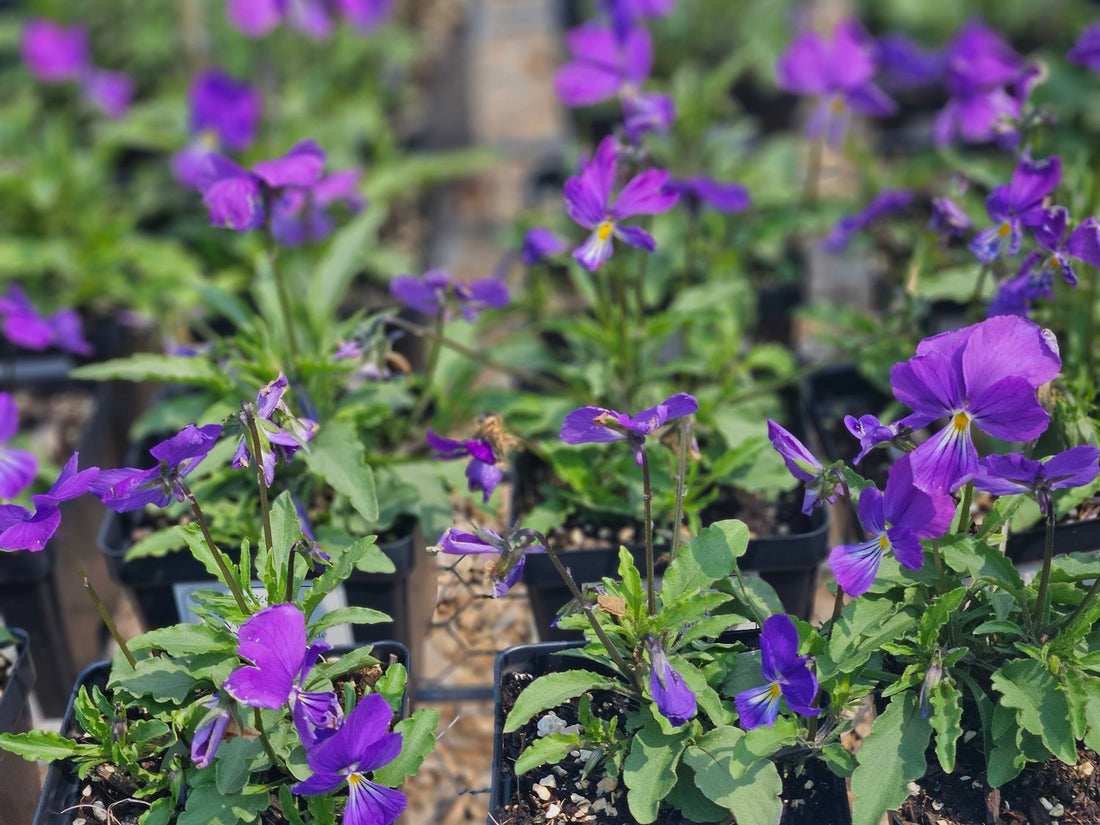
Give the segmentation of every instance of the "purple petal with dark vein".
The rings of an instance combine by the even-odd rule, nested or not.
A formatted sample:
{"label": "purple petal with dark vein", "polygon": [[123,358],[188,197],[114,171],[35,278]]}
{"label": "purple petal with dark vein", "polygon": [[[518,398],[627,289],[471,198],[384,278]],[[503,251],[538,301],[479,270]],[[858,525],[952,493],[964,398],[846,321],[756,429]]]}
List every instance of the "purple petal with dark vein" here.
{"label": "purple petal with dark vein", "polygon": [[968,428],[959,432],[950,422],[935,435],[920,445],[910,454],[915,484],[922,489],[933,492],[950,492],[966,483],[977,471],[977,455]]}
{"label": "purple petal with dark vein", "polygon": [[835,579],[844,592],[851,596],[860,596],[869,589],[881,564],[883,550],[877,537],[864,543],[837,546],[830,552],[829,563]]}
{"label": "purple petal with dark vein", "polygon": [[757,688],[752,688],[737,694],[734,699],[741,727],[746,730],[750,730],[760,727],[768,727],[774,724],[778,716],[780,691],[772,689],[777,684],[773,682]]}
{"label": "purple petal with dark vein", "polygon": [[567,443],[573,444],[610,442],[624,440],[627,435],[594,422],[597,417],[608,415],[618,417],[620,413],[593,406],[588,406],[580,408],[569,413],[564,420],[560,433],[560,438]]}
{"label": "purple petal with dark vein", "polygon": [[[1046,430],[1050,420],[1049,415],[1036,398],[1035,390],[1026,379],[1013,376],[1004,379],[984,390],[972,400],[970,411],[976,427],[992,436],[1009,441],[1028,441],[1038,437]],[[1014,316],[997,316],[1001,318],[1010,318]]]}
{"label": "purple petal with dark vein", "polygon": [[670,173],[662,170],[648,169],[631,178],[622,189],[616,199],[612,212],[614,218],[619,219],[639,215],[650,215],[665,212],[672,208],[679,200],[679,193],[664,189]]}
{"label": "purple petal with dark vein", "polygon": [[1094,481],[1099,471],[1100,451],[1089,444],[1068,449],[1052,457],[1044,463],[1044,476],[1052,482],[1052,488],[1068,488],[1084,486]]}
{"label": "purple petal with dark vein", "polygon": [[761,673],[765,680],[773,681],[793,665],[798,659],[799,638],[798,633],[790,617],[784,614],[777,614],[769,617],[764,623],[760,633]]}

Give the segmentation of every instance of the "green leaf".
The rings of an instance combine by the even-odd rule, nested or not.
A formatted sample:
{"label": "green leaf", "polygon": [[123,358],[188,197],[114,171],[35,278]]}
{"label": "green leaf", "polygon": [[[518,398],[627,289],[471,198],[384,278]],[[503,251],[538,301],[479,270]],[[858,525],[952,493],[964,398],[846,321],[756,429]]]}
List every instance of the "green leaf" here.
{"label": "green leaf", "polygon": [[[318,684],[324,681],[334,681],[337,677],[356,670],[378,664],[379,660],[373,654],[373,649],[369,647],[359,647],[344,654],[334,662],[323,662],[311,670],[304,686],[305,690],[316,690]],[[308,630],[313,630],[311,625]]]}
{"label": "green leaf", "polygon": [[305,825],[297,809],[297,803],[293,796],[290,792],[288,783],[279,785],[279,798],[280,808],[283,816],[287,821],[289,825]]}
{"label": "green leaf", "polygon": [[[302,530],[296,509],[291,499],[289,491],[284,491],[277,496],[270,508],[270,517],[273,547],[263,566],[272,568],[271,582],[265,581],[269,598],[279,598],[285,590],[288,565],[292,547],[302,536]],[[261,567],[261,555],[264,544],[261,540],[257,554],[257,569]]]}
{"label": "green leaf", "polygon": [[749,767],[741,778],[733,781],[730,797],[731,801],[730,809],[734,812],[738,825],[779,825],[783,812],[783,804],[779,797],[782,791],[782,782],[774,763],[766,759],[761,759]]}
{"label": "green leaf", "polygon": [[169,797],[163,797],[154,801],[146,811],[139,817],[138,825],[169,825],[175,814],[176,804],[173,798]]}
{"label": "green leaf", "polygon": [[224,794],[219,791],[214,783],[210,782],[191,789],[188,794],[185,811],[178,816],[177,825],[235,825],[253,822],[270,804],[270,792],[261,787],[258,792],[249,794]]}
{"label": "green leaf", "polygon": [[1017,636],[1022,635],[1023,631],[1016,623],[1008,620],[995,620],[985,621],[973,629],[972,633],[976,635],[992,634],[997,633],[1013,635]]}
{"label": "green leaf", "polygon": [[625,547],[620,547],[618,555],[619,560],[618,571],[623,595],[625,599],[628,613],[636,618],[642,614],[646,601],[646,592],[643,587],[642,579],[630,553]]}
{"label": "green leaf", "polygon": [[224,650],[230,652],[235,650],[237,643],[235,638],[227,632],[221,632],[209,626],[186,623],[179,624],[149,631],[129,641],[128,646],[132,652],[143,650],[157,650],[162,651],[174,657]]}
{"label": "green leaf", "polygon": [[957,572],[997,582],[1011,592],[1015,592],[1022,588],[1023,583],[1011,560],[992,547],[971,536],[954,534],[943,537],[940,541],[940,547],[944,560],[949,567]]}
{"label": "green leaf", "polygon": [[93,745],[80,744],[57,733],[46,731],[36,730],[18,734],[6,733],[0,734],[0,748],[17,755],[28,761],[40,761],[51,762],[72,757],[98,753],[100,749]]}
{"label": "green leaf", "polygon": [[159,719],[150,719],[146,720],[139,720],[129,723],[127,730],[127,737],[131,742],[140,744],[154,741],[170,734],[171,730],[167,724]]}
{"label": "green leaf", "polygon": [[661,802],[671,791],[676,782],[676,767],[688,742],[682,734],[664,734],[658,722],[651,716],[630,742],[630,750],[623,764],[623,775],[628,791],[627,801],[630,812],[640,825],[648,825],[656,820]]}
{"label": "green leaf", "polygon": [[149,696],[159,701],[183,704],[197,684],[196,676],[192,674],[192,662],[188,660],[175,659],[167,657],[153,657],[138,660],[137,667],[128,673],[120,673],[118,669],[113,670],[107,687],[114,689],[122,689],[136,698]]}
{"label": "green leaf", "polygon": [[353,606],[335,609],[310,624],[311,632],[320,633],[329,628],[344,624],[369,624],[390,622],[391,618],[382,612],[371,608]]}
{"label": "green leaf", "polygon": [[237,794],[243,790],[255,765],[255,759],[263,754],[263,746],[259,739],[239,736],[227,742],[223,742],[218,748],[215,763],[215,785],[221,794]]}
{"label": "green leaf", "polygon": [[233,382],[223,370],[203,358],[174,356],[146,353],[140,353],[124,359],[115,359],[76,368],[70,372],[71,377],[83,380],[101,381],[108,380],[172,383],[205,387],[219,393],[224,393],[233,389]]}
{"label": "green leaf", "polygon": [[926,770],[925,754],[931,735],[931,726],[921,715],[917,698],[911,691],[894,697],[884,713],[874,721],[869,735],[864,740],[857,754],[857,766],[852,776],[851,787],[856,799],[853,804],[853,825],[877,825],[886,812],[897,809],[909,795],[908,783],[923,776]]}
{"label": "green leaf", "polygon": [[304,453],[305,460],[310,470],[320,476],[337,492],[347,497],[354,508],[368,523],[377,521],[379,514],[373,472],[365,462],[363,447],[351,425],[344,422],[335,422],[324,425]]}
{"label": "green leaf", "polygon": [[1022,741],[1023,731],[1018,724],[1014,711],[1009,707],[999,704],[993,707],[990,740],[992,744],[987,760],[987,780],[992,788],[1000,787],[1020,774],[1027,761],[1023,752]]}
{"label": "green leaf", "polygon": [[662,583],[662,597],[668,603],[685,594],[697,593],[710,588],[715,581],[730,577],[736,568],[738,560],[746,551],[749,537],[747,525],[735,519],[717,522],[705,528],[687,545],[680,548],[675,559],[667,566]]}
{"label": "green leaf", "polygon": [[1100,678],[1089,677],[1080,680],[1074,693],[1082,698],[1082,709],[1085,725],[1085,731],[1082,739],[1087,747],[1100,753]]}
{"label": "green leaf", "polygon": [[[325,597],[351,576],[352,571],[363,557],[375,546],[376,536],[366,536],[333,555],[332,562],[321,575],[315,578],[304,599],[304,609],[307,619]],[[391,573],[394,567],[390,561]]]}
{"label": "green leaf", "polygon": [[[205,540],[200,528],[197,524],[191,524],[181,528],[180,533],[195,559],[201,563],[210,575],[224,586],[229,586],[224,579],[221,569],[214,558],[212,550]],[[237,575],[237,566],[218,549],[231,575]]]}
{"label": "green leaf", "polygon": [[932,707],[931,723],[936,735],[935,744],[937,757],[945,773],[951,774],[954,770],[957,740],[962,734],[961,722],[962,714],[962,694],[949,677],[943,677],[932,689],[930,695],[930,703]]}
{"label": "green leaf", "polygon": [[367,259],[367,251],[372,247],[385,212],[381,210],[364,210],[339,230],[315,269],[305,300],[314,323],[318,326],[331,324],[334,314],[346,295],[348,287]]}
{"label": "green leaf", "polygon": [[1077,762],[1077,751],[1070,720],[1070,706],[1066,695],[1058,681],[1042,663],[1031,659],[1021,659],[1008,662],[992,675],[993,688],[1002,694],[1002,705],[1016,710],[1020,726],[1025,730],[1039,737],[1053,755],[1070,766]]}
{"label": "green leaf", "polygon": [[921,646],[926,649],[930,648],[939,636],[939,631],[950,619],[961,604],[967,593],[967,588],[959,587],[944,594],[935,600],[922,615],[920,620],[919,641]]}
{"label": "green leaf", "polygon": [[618,683],[608,677],[587,670],[572,670],[555,673],[551,673],[538,678],[528,685],[518,697],[504,724],[503,733],[510,733],[516,731],[537,713],[557,707],[567,701],[593,690],[610,690],[618,687]]}
{"label": "green leaf", "polygon": [[569,735],[556,733],[541,737],[535,741],[522,752],[515,762],[514,771],[517,775],[522,775],[533,769],[549,763],[558,763],[572,751],[579,749],[583,744],[581,739],[577,732]]}
{"label": "green leaf", "polygon": [[389,787],[397,787],[406,777],[416,774],[426,755],[433,751],[436,743],[435,733],[438,726],[440,717],[437,711],[422,707],[410,717],[402,720],[396,724],[394,730],[403,736],[401,752],[393,761],[373,773],[374,780]]}
{"label": "green leaf", "polygon": [[850,777],[856,768],[857,763],[855,754],[850,751],[840,742],[832,742],[822,749],[821,757],[831,772],[840,777]]}
{"label": "green leaf", "polygon": [[162,557],[182,549],[185,545],[185,541],[181,532],[185,527],[182,525],[172,525],[144,536],[133,544],[126,552],[125,560],[130,561],[141,558],[154,557]]}

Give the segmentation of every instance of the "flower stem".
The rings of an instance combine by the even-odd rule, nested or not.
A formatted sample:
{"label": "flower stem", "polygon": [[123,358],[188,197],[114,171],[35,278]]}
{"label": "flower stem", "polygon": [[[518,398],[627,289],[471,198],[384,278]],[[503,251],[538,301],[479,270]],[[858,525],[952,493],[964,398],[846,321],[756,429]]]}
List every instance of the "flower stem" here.
{"label": "flower stem", "polygon": [[945,571],[938,540],[933,538],[932,543],[933,557],[937,572],[938,583],[941,594],[947,592],[947,583]]}
{"label": "flower stem", "polygon": [[125,639],[121,634],[109,611],[82,568],[78,568],[78,573],[82,579],[83,585],[111,635],[119,646],[124,656],[132,668],[136,669],[136,660],[129,648]]}
{"label": "flower stem", "polygon": [[1035,617],[1038,631],[1041,633],[1047,622],[1047,611],[1048,589],[1052,563],[1054,543],[1054,534],[1056,519],[1055,511],[1052,503],[1047,506],[1045,525],[1046,529],[1045,535],[1044,554],[1036,603]]}
{"label": "flower stem", "polygon": [[180,490],[188,502],[206,543],[220,571],[224,582],[229,589],[242,613],[248,616],[250,612],[239,583],[229,570],[222,553],[211,535],[205,518],[192,491],[180,480]]}
{"label": "flower stem", "polygon": [[428,338],[429,348],[425,368],[423,386],[413,410],[408,419],[410,426],[415,426],[421,419],[432,397],[432,384],[441,353],[443,336],[442,335],[444,322],[442,310],[435,317],[433,322],[432,335]]}
{"label": "flower stem", "polygon": [[679,549],[681,529],[681,524],[683,516],[686,487],[685,483],[689,432],[689,426],[687,418],[682,418],[680,424],[680,432],[678,462],[675,493],[675,502],[673,522],[673,530],[669,555],[670,561],[675,560]]}
{"label": "flower stem", "polygon": [[253,463],[256,470],[258,490],[264,534],[268,552],[274,551],[270,516],[270,509],[262,465],[258,427],[256,423],[255,416],[251,410],[246,409],[243,414],[249,430]]}
{"label": "flower stem", "polygon": [[278,254],[276,245],[273,239],[269,239],[268,252],[270,265],[276,288],[277,296],[287,337],[287,341],[293,367],[290,371],[296,373],[296,367],[300,353],[291,308],[290,294],[281,267],[277,264]]}
{"label": "flower stem", "polygon": [[253,708],[253,715],[254,725],[259,734],[259,738],[266,754],[272,762],[273,769],[278,766],[279,762],[277,757],[264,729],[259,708]]}
{"label": "flower stem", "polygon": [[970,511],[973,496],[974,486],[973,481],[969,481],[965,487],[962,500],[962,505],[959,520],[956,529],[956,534],[965,535],[969,530],[971,518]]}
{"label": "flower stem", "polygon": [[832,616],[830,619],[829,629],[827,638],[830,639],[834,628],[838,621],[844,605],[844,592],[839,582],[836,582],[836,591]]}
{"label": "flower stem", "polygon": [[1064,627],[1072,626],[1092,600],[1100,593],[1100,577],[1097,577],[1084,597],[1077,607],[1065,623]]}
{"label": "flower stem", "polygon": [[643,445],[641,447],[643,486],[644,527],[647,603],[648,613],[651,617],[656,614],[655,593],[655,563],[652,514],[652,493],[648,454]]}

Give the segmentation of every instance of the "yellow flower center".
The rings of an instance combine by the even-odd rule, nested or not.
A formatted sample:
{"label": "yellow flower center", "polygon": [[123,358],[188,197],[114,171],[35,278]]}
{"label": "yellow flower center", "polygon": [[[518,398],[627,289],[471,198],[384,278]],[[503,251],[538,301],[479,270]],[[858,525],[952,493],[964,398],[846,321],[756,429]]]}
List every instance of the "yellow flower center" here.
{"label": "yellow flower center", "polygon": [[781,689],[779,683],[774,683],[770,686],[769,693],[769,697],[772,699],[776,699],[780,697],[781,693]]}
{"label": "yellow flower center", "polygon": [[830,113],[834,115],[839,115],[844,111],[845,107],[844,100],[839,97],[833,97],[829,104]]}
{"label": "yellow flower center", "polygon": [[970,418],[967,413],[960,411],[953,418],[951,424],[952,428],[958,433],[964,433],[968,427],[970,422]]}
{"label": "yellow flower center", "polygon": [[890,543],[887,535],[884,533],[879,535],[878,539],[878,543],[881,550],[885,551],[890,547]]}
{"label": "yellow flower center", "polygon": [[599,224],[596,230],[599,241],[607,241],[613,230],[613,222],[610,220],[605,220]]}
{"label": "yellow flower center", "polygon": [[216,150],[219,146],[219,142],[218,133],[212,128],[203,129],[198,138],[198,143],[205,149],[212,151]]}
{"label": "yellow flower center", "polygon": [[355,787],[363,781],[363,777],[358,773],[350,773],[347,778],[350,786]]}
{"label": "yellow flower center", "polygon": [[999,230],[999,236],[1003,238],[1008,236],[1011,234],[1012,230],[1011,224],[1007,222],[1003,222]]}

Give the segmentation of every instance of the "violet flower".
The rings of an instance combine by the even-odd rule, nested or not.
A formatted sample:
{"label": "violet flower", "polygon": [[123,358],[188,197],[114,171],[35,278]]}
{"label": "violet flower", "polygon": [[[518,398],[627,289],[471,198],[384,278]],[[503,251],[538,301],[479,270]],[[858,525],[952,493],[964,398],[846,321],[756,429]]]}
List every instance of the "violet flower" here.
{"label": "violet flower", "polygon": [[939,80],[943,71],[943,57],[942,53],[924,49],[907,36],[899,33],[890,33],[878,39],[878,56],[884,76],[884,83],[894,89],[912,89],[927,86]]}
{"label": "violet flower", "polygon": [[59,506],[61,502],[73,499],[88,492],[100,470],[93,467],[78,471],[78,453],[74,452],[64,466],[55,482],[46,493],[31,495],[34,511],[14,505],[0,505],[0,549],[38,551],[42,550],[59,527],[61,517]]}
{"label": "violet flower", "polygon": [[973,222],[959,206],[952,200],[946,197],[937,197],[932,200],[931,209],[931,217],[927,228],[944,238],[961,237],[972,228]]}
{"label": "violet flower", "polygon": [[434,547],[440,552],[455,555],[476,555],[498,553],[499,557],[491,573],[494,597],[504,596],[521,580],[527,553],[542,553],[546,550],[544,537],[532,530],[522,529],[506,530],[503,535],[488,529],[478,529],[474,532],[461,531],[454,528],[447,528]]}
{"label": "violet flower", "polygon": [[614,137],[608,136],[600,144],[595,155],[578,174],[567,179],[564,190],[567,213],[575,222],[592,231],[587,241],[573,253],[576,260],[589,271],[596,271],[612,254],[612,239],[617,238],[627,244],[653,252],[656,248],[656,242],[651,235],[640,227],[622,225],[621,221],[629,217],[666,212],[676,204],[679,196],[664,189],[669,176],[664,170],[648,169],[631,178],[623,187],[612,205],[612,192],[615,182],[618,150]]}
{"label": "violet flower", "polygon": [[822,248],[827,252],[837,254],[845,250],[856,233],[863,231],[879,218],[908,208],[914,199],[913,193],[907,190],[885,190],[874,197],[861,212],[843,217],[835,224],[822,244]]}
{"label": "violet flower", "polygon": [[741,212],[751,208],[751,195],[742,184],[720,182],[704,176],[695,176],[683,179],[670,179],[666,186],[666,190],[678,193],[686,207],[691,211],[697,213],[707,206],[719,212],[730,214]]}
{"label": "violet flower", "polygon": [[891,368],[891,384],[896,398],[915,411],[898,423],[915,430],[945,416],[949,424],[910,453],[917,486],[930,491],[955,490],[978,472],[977,455],[970,432],[972,426],[996,438],[1011,441],[1030,441],[1046,430],[1050,417],[1036,398],[1036,389],[1054,378],[1062,367],[1055,338],[1030,321],[1012,316],[997,316],[972,326],[928,338],[919,343],[914,357]]}
{"label": "violet flower", "polygon": [[42,316],[19,285],[13,283],[0,298],[0,317],[2,321],[4,337],[18,346],[35,351],[43,351],[53,346],[77,355],[91,355],[92,348],[85,338],[80,317],[73,309],[64,308],[47,318]]}
{"label": "violet flower", "polygon": [[1042,513],[1046,515],[1051,505],[1051,491],[1055,489],[1081,487],[1094,481],[1100,471],[1100,450],[1093,446],[1085,445],[1068,449],[1043,461],[1035,461],[1017,453],[987,456],[979,460],[979,469],[973,480],[976,488],[994,495],[1009,495],[1027,493],[1037,500]]}
{"label": "violet flower", "polygon": [[18,428],[18,408],[13,398],[8,392],[0,392],[0,498],[11,499],[18,497],[36,478],[38,467],[38,459],[34,454],[24,450],[6,446],[6,442],[14,436]]}
{"label": "violet flower", "polygon": [[1054,300],[1053,283],[1053,270],[1043,263],[1043,254],[1034,250],[1023,259],[1018,274],[1001,283],[987,310],[987,318],[1002,315],[1011,315],[1027,318],[1033,303],[1040,298]]}
{"label": "violet flower", "polygon": [[1088,217],[1066,236],[1068,212],[1064,207],[1056,206],[1045,212],[1043,221],[1033,228],[1035,239],[1041,247],[1051,253],[1050,258],[1043,263],[1044,267],[1059,271],[1066,282],[1072,286],[1077,286],[1078,280],[1071,263],[1073,259],[1080,260],[1092,266],[1100,266],[1100,225],[1094,217]]}
{"label": "violet flower", "polygon": [[149,452],[159,463],[151,469],[125,468],[101,471],[91,484],[90,491],[101,500],[104,505],[118,513],[140,509],[148,504],[164,508],[173,498],[183,502],[185,495],[184,478],[195,470],[213,448],[222,430],[220,423],[201,426],[189,425],[175,435],[151,448]]}
{"label": "violet flower", "polygon": [[1034,230],[1048,219],[1043,200],[1057,187],[1061,177],[1061,161],[1056,155],[1043,160],[1034,161],[1026,157],[1021,160],[1014,171],[1009,184],[995,187],[986,200],[987,213],[995,225],[977,234],[970,242],[969,248],[982,263],[990,263],[1003,253],[1013,257],[1020,250],[1023,226]]}
{"label": "violet flower", "polygon": [[311,418],[294,416],[283,399],[288,387],[288,381],[285,375],[281,374],[258,391],[254,409],[241,414],[242,434],[232,460],[232,466],[238,468],[249,467],[252,459],[251,444],[251,428],[245,416],[250,414],[255,422],[261,450],[260,463],[266,487],[270,487],[273,482],[276,461],[280,458],[288,465],[295,452],[304,447],[314,436],[320,427]]}
{"label": "violet flower", "polygon": [[526,266],[534,266],[546,259],[563,251],[567,248],[567,243],[548,228],[536,227],[528,231],[524,236],[521,249],[521,259]]}
{"label": "violet flower", "polygon": [[928,492],[915,486],[912,466],[908,456],[904,456],[891,466],[884,493],[869,487],[860,494],[858,509],[859,519],[869,539],[862,543],[836,546],[830,553],[830,564],[838,585],[850,596],[860,596],[869,589],[886,553],[891,550],[902,565],[910,569],[919,569],[923,563],[923,553],[920,538],[938,538],[948,529],[955,511],[954,500],[945,492]]}
{"label": "violet flower", "polygon": [[206,70],[193,80],[189,89],[190,129],[195,138],[189,147],[176,153],[172,159],[172,168],[177,179],[185,185],[195,187],[200,177],[204,160],[211,152],[225,150],[237,152],[248,148],[254,141],[256,130],[262,114],[262,97],[251,87],[216,68]]}
{"label": "violet flower", "polygon": [[797,438],[774,421],[768,418],[768,437],[773,447],[781,456],[789,472],[797,479],[805,483],[802,513],[808,515],[821,502],[833,503],[838,494],[848,495],[845,478],[836,464],[826,468],[816,458]]}
{"label": "violet flower", "polygon": [[873,41],[855,20],[847,19],[837,24],[829,41],[815,32],[804,32],[796,36],[776,64],[777,83],[783,91],[820,98],[807,126],[807,134],[812,140],[825,136],[831,146],[839,145],[845,133],[848,110],[877,117],[893,114],[897,107],[892,99],[871,82],[877,68],[877,51]]}
{"label": "violet flower", "polygon": [[681,726],[695,716],[697,712],[696,694],[685,684],[681,675],[672,667],[660,642],[651,636],[647,636],[645,642],[650,658],[650,692],[659,712],[669,720],[675,728]]}
{"label": "violet flower", "polygon": [[463,441],[441,437],[428,428],[426,435],[428,443],[437,458],[452,460],[470,457],[465,473],[470,492],[481,490],[483,494],[483,503],[487,503],[496,487],[503,478],[503,472],[496,465],[497,458],[490,442],[482,437]]}
{"label": "violet flower", "polygon": [[384,23],[392,11],[393,0],[228,0],[226,8],[227,19],[234,28],[249,37],[262,37],[284,22],[315,40],[324,40],[331,36],[335,27],[335,17],[339,16],[359,30],[368,31]]}
{"label": "violet flower", "polygon": [[853,465],[857,465],[875,447],[890,444],[897,446],[901,449],[908,451],[914,447],[910,438],[910,433],[907,429],[900,427],[898,423],[884,424],[874,415],[868,414],[857,418],[847,414],[844,419],[845,426],[851,434],[859,440],[861,449],[853,461]]}
{"label": "violet flower", "polygon": [[1093,23],[1086,28],[1066,55],[1067,60],[1072,63],[1085,66],[1090,70],[1096,73],[1100,73],[1100,23]]}
{"label": "violet flower", "polygon": [[674,10],[675,0],[602,0],[601,6],[604,12],[610,19],[616,32],[623,39],[626,33],[642,19],[668,16]]}
{"label": "violet flower", "polygon": [[239,630],[238,655],[254,664],[240,667],[233,671],[223,684],[224,691],[249,708],[278,709],[289,703],[297,731],[307,751],[318,742],[334,734],[342,721],[343,711],[334,692],[303,692],[302,686],[309,672],[330,645],[321,639],[307,645],[304,614],[294,603],[279,603],[262,609],[247,619]]}
{"label": "violet flower", "polygon": [[312,185],[286,189],[271,207],[271,231],[276,241],[285,246],[296,246],[306,242],[317,242],[329,236],[335,230],[335,224],[329,213],[329,209],[341,203],[348,213],[354,214],[363,209],[366,203],[359,191],[360,172],[354,170],[346,170],[325,176]]}
{"label": "violet flower", "polygon": [[933,127],[933,138],[937,146],[949,145],[957,134],[966,142],[987,142],[1005,128],[1006,121],[1019,119],[1021,112],[1020,97],[1009,92],[1006,88],[1020,80],[1027,70],[1021,57],[1013,51],[1001,35],[977,22],[971,22],[962,28],[943,51],[944,78],[950,97],[946,106],[936,117]]}
{"label": "violet flower", "polygon": [[595,406],[581,407],[568,414],[564,420],[559,437],[568,444],[603,443],[626,440],[633,451],[637,465],[642,465],[646,437],[662,427],[671,420],[695,413],[698,409],[698,401],[687,393],[677,393],[656,406],[642,411],[634,416]]}
{"label": "violet flower", "polygon": [[624,129],[630,141],[637,142],[647,132],[665,133],[670,128],[675,116],[672,99],[665,95],[639,91],[651,74],[653,60],[652,40],[648,31],[638,26],[631,26],[621,33],[589,23],[568,32],[566,40],[573,59],[559,68],[554,79],[555,90],[562,103],[572,108],[592,105],[617,96],[621,99],[624,112]]}
{"label": "violet flower", "polygon": [[220,703],[216,692],[203,703],[210,711],[205,715],[196,729],[191,743],[190,756],[196,768],[202,769],[208,767],[212,762],[223,739],[230,720],[229,709]]}
{"label": "violet flower", "polygon": [[47,83],[77,81],[85,95],[111,118],[121,118],[128,110],[133,93],[133,82],[124,73],[104,71],[96,68],[91,60],[86,29],[80,26],[65,27],[47,19],[38,18],[29,20],[23,26],[20,41],[21,56],[26,66],[39,81]]}
{"label": "violet flower", "polygon": [[812,707],[818,691],[817,678],[808,666],[810,658],[798,656],[799,639],[797,631],[790,617],[784,614],[770,616],[765,622],[760,633],[761,673],[766,683],[761,687],[749,689],[736,695],[734,699],[741,727],[747,731],[762,726],[771,727],[775,722],[779,714],[780,699],[784,700],[792,711],[804,717],[817,717],[822,709]]}
{"label": "violet flower", "polygon": [[402,745],[402,734],[387,732],[394,713],[384,698],[378,694],[368,694],[361,699],[341,727],[330,736],[307,749],[305,758],[314,775],[290,788],[293,794],[308,796],[331,793],[346,782],[348,786],[348,800],[343,813],[344,825],[391,825],[405,809],[408,800],[402,792],[374,783],[365,775],[391,762],[399,755]]}
{"label": "violet flower", "polygon": [[508,287],[500,278],[492,277],[466,282],[457,280],[448,272],[441,270],[430,270],[419,278],[409,275],[396,276],[390,283],[390,295],[404,305],[426,315],[437,315],[441,312],[448,318],[451,308],[457,306],[464,320],[473,323],[480,312],[490,308],[504,308],[510,299]]}

